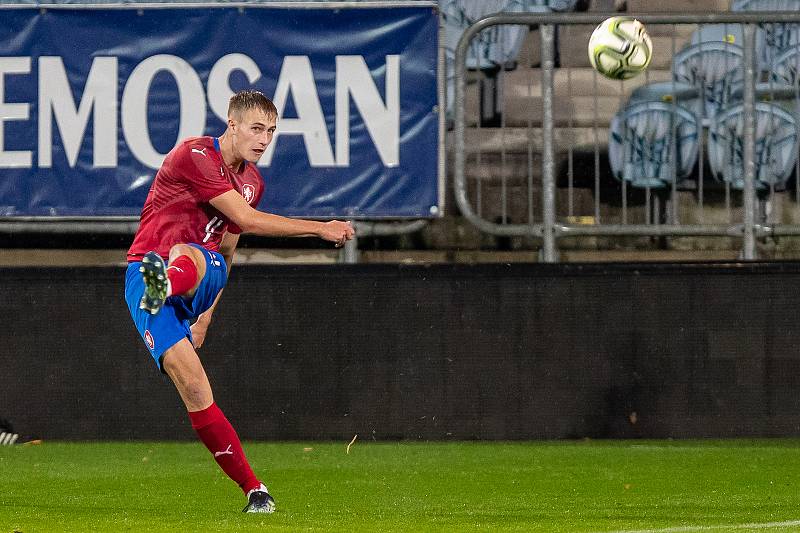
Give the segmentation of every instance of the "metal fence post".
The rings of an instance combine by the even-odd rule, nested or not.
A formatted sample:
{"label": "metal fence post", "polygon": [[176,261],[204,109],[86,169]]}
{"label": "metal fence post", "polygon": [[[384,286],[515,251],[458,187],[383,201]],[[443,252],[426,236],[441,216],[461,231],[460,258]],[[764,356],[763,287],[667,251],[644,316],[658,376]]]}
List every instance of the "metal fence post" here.
{"label": "metal fence post", "polygon": [[351,221],[356,231],[356,233],[352,240],[345,242],[343,248],[339,250],[338,262],[346,264],[355,264],[359,262],[360,258],[360,253],[358,247],[358,241],[359,237],[393,236],[413,233],[421,230],[429,224],[429,221],[425,219],[420,219],[411,221],[389,222]]}
{"label": "metal fence post", "polygon": [[553,105],[554,36],[555,29],[553,25],[547,24],[540,27],[541,36],[542,70],[542,101],[543,111],[542,134],[543,138],[542,169],[543,237],[542,260],[546,262],[556,262],[554,227],[555,219],[555,194],[553,140],[554,134]]}
{"label": "metal fence post", "polygon": [[743,150],[744,181],[743,202],[744,211],[743,232],[742,258],[746,260],[756,259],[755,238],[754,232],[756,207],[755,182],[755,83],[756,79],[755,58],[755,25],[747,23],[744,27],[744,77],[743,114],[743,139],[744,143]]}
{"label": "metal fence post", "polygon": [[339,262],[346,264],[354,264],[358,263],[358,236],[354,235],[352,239],[344,243],[339,255]]}

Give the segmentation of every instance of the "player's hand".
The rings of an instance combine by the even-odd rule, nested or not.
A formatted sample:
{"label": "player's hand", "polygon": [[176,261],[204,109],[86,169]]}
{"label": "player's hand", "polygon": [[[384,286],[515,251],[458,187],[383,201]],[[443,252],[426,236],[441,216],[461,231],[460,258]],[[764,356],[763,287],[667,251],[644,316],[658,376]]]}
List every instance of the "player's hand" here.
{"label": "player's hand", "polygon": [[208,325],[205,321],[199,320],[190,326],[194,348],[197,349],[201,348],[202,344],[203,344],[207,333]]}
{"label": "player's hand", "polygon": [[350,222],[344,222],[336,220],[332,220],[323,224],[320,234],[321,238],[327,241],[334,242],[337,248],[343,246],[345,242],[352,239],[355,235],[355,230]]}

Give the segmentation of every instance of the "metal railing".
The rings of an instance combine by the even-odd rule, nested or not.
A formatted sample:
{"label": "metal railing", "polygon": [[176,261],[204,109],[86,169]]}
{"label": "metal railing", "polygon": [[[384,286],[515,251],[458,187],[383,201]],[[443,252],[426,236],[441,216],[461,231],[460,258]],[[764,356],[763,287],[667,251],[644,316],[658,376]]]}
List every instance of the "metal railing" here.
{"label": "metal railing", "polygon": [[[665,220],[651,221],[648,215],[643,223],[628,223],[626,213],[626,183],[622,183],[622,221],[600,224],[600,147],[596,109],[594,128],[594,180],[595,206],[592,224],[572,223],[573,216],[557,218],[556,155],[554,149],[554,135],[557,128],[554,120],[555,28],[570,25],[597,25],[610,15],[599,13],[498,13],[486,16],[465,30],[458,44],[455,55],[454,148],[454,190],[456,202],[462,215],[481,231],[495,236],[518,237],[535,237],[541,239],[541,259],[547,262],[558,261],[558,240],[567,237],[607,236],[643,236],[658,237],[713,236],[742,238],[741,259],[755,259],[758,239],[769,236],[800,235],[800,224],[771,221],[759,215],[762,209],[755,185],[755,114],[757,69],[755,55],[757,26],[765,22],[800,23],[800,13],[794,12],[681,14],[635,14],[646,26],[667,25],[744,24],[744,83],[742,99],[744,121],[743,146],[744,182],[741,193],[741,220],[734,220],[730,204],[731,189],[725,185],[726,203],[729,219],[727,223],[704,223],[702,215],[699,222],[679,223],[675,204]],[[480,211],[481,193],[479,176],[475,199],[471,198],[465,167],[468,156],[476,154],[479,167],[484,155],[478,138],[478,150],[466,143],[466,86],[469,74],[466,62],[471,41],[482,31],[496,25],[525,25],[539,28],[541,35],[541,141],[529,119],[526,127],[528,160],[527,222],[510,223],[507,215],[509,200],[506,174],[505,119],[500,127],[501,201],[500,222],[487,218]],[[537,209],[530,188],[533,174],[530,163],[535,144],[541,148],[540,216],[534,220],[533,214]],[[570,145],[568,158],[569,178],[569,211],[572,215],[573,151]],[[703,160],[701,151],[698,186],[700,201],[703,201]],[[675,202],[678,198],[674,184],[667,200]],[[649,211],[652,190],[646,190]],[[677,51],[672,36],[672,56]]]}
{"label": "metal railing", "polygon": [[[98,235],[133,235],[139,227],[139,218],[125,217],[106,217],[101,220],[91,220],[84,218],[54,217],[50,219],[28,217],[9,221],[0,220],[0,233],[45,233],[57,235],[84,233]],[[351,240],[346,242],[340,251],[338,259],[340,263],[354,264],[359,262],[358,238],[389,236],[411,233],[421,230],[430,222],[425,219],[393,222],[374,222],[358,220],[351,221],[356,229],[356,236]]]}

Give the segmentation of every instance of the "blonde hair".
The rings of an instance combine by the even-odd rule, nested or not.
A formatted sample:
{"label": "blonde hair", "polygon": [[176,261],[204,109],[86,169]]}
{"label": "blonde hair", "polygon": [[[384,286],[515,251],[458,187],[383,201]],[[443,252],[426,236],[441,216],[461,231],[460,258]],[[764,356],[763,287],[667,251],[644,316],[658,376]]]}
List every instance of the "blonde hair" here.
{"label": "blonde hair", "polygon": [[274,103],[260,92],[255,90],[244,90],[234,94],[229,100],[228,113],[228,117],[234,118],[240,121],[245,111],[249,109],[258,109],[262,111],[267,115],[277,118],[278,113]]}

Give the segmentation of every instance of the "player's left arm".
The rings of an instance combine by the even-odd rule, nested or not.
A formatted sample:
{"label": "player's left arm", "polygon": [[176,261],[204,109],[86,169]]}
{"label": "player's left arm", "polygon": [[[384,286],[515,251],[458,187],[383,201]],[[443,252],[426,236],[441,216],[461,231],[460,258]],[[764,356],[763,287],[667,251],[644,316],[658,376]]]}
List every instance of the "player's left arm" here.
{"label": "player's left arm", "polygon": [[[191,325],[192,338],[195,349],[200,348],[204,342],[208,328],[212,320],[213,313],[220,300],[222,293],[221,289],[211,307],[200,315],[195,323]],[[234,255],[239,239],[239,234],[226,232],[223,237],[220,247],[220,253],[224,258],[227,266],[228,276],[230,273]]]}

